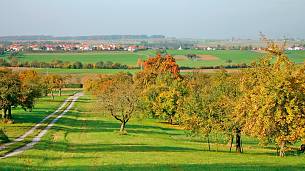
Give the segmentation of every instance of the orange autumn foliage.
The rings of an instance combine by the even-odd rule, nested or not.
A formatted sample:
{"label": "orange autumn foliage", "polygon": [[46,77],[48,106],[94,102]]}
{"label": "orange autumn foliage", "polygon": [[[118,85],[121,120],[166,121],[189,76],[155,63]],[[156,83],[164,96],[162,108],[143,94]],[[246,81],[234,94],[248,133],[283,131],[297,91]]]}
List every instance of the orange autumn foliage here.
{"label": "orange autumn foliage", "polygon": [[170,72],[177,77],[180,77],[180,70],[178,65],[177,65],[175,60],[173,56],[169,55],[164,56],[164,57],[160,54],[159,54],[155,56],[157,57],[152,57],[145,61],[144,64],[144,72],[146,71],[155,72],[159,73]]}

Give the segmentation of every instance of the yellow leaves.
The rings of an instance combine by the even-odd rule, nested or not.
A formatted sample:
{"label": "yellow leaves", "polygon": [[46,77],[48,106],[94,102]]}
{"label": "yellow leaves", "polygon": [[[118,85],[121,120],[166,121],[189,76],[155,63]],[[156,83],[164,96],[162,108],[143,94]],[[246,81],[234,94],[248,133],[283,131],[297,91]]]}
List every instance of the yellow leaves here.
{"label": "yellow leaves", "polygon": [[[268,42],[268,48],[266,49],[269,53],[266,57],[261,60],[260,63],[253,65],[253,68],[243,71],[241,77],[242,82],[241,87],[243,94],[238,105],[236,105],[235,112],[236,117],[239,121],[244,120],[244,130],[250,134],[258,137],[261,139],[275,139],[279,142],[284,141],[294,142],[299,139],[304,137],[305,118],[304,108],[305,110],[305,77],[304,68],[301,68],[291,63],[285,54],[282,48],[272,42]],[[276,61],[274,64],[271,60],[274,55],[276,57]]]}

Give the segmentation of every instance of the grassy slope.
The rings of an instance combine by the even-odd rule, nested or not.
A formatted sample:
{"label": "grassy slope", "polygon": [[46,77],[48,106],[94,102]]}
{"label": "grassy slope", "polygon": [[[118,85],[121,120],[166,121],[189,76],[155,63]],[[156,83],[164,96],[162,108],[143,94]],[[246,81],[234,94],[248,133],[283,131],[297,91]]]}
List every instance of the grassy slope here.
{"label": "grassy slope", "polygon": [[43,141],[38,144],[32,149],[18,156],[10,158],[4,160],[0,160],[0,168],[5,169],[23,170],[26,168],[30,170],[34,169],[83,170],[95,170],[99,169],[112,170],[188,170],[216,169],[253,170],[262,169],[267,170],[300,169],[305,169],[304,162],[305,156],[289,156],[285,158],[274,157],[274,151],[270,148],[262,148],[257,146],[255,141],[251,139],[244,139],[244,154],[229,153],[227,148],[223,145],[212,145],[213,150],[218,149],[219,152],[208,152],[206,144],[194,140],[186,137],[184,131],[172,128],[171,126],[162,124],[152,120],[141,121],[136,119],[132,120],[128,125],[128,135],[121,136],[116,133],[119,127],[119,123],[100,114],[91,112],[92,105],[88,96],[80,98],[73,110],[65,115],[43,139]]}

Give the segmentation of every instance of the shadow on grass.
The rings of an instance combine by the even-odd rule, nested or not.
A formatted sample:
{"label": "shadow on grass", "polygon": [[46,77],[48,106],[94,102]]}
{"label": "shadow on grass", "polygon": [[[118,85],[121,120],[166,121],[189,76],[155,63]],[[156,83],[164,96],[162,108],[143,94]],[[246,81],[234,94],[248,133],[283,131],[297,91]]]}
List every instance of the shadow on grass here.
{"label": "shadow on grass", "polygon": [[13,115],[13,119],[15,123],[36,123],[40,122],[43,118],[52,113],[54,111],[49,111],[47,114],[46,111],[50,110],[47,108],[40,108],[39,110],[31,111],[33,112],[26,111],[25,110],[23,114],[21,113]]}
{"label": "shadow on grass", "polygon": [[[59,130],[69,132],[85,132],[89,133],[100,132],[114,132],[118,131],[120,127],[120,123],[118,122],[114,122],[99,120],[87,119],[85,120],[77,119],[70,117],[63,117],[61,122],[56,125],[51,128],[55,130]],[[127,124],[126,128],[129,135],[130,134],[162,134],[171,136],[176,135],[183,135],[183,132],[177,132],[177,130],[172,128],[165,128],[157,126],[148,125],[132,124]]]}
{"label": "shadow on grass", "polygon": [[32,169],[39,170],[97,170],[106,170],[115,171],[120,170],[129,171],[127,170],[134,171],[141,171],[145,170],[145,171],[168,170],[199,170],[197,171],[206,170],[242,170],[240,171],[249,170],[305,170],[305,165],[287,166],[283,166],[279,165],[273,166],[267,166],[263,163],[242,163],[238,164],[234,163],[228,163],[206,164],[147,164],[121,165],[109,165],[93,164],[93,163],[85,165],[83,164],[76,164],[58,167],[56,166],[44,167],[38,166],[40,167],[31,166],[24,164],[20,164],[8,162],[3,162],[3,166],[0,166],[3,170],[23,170],[26,168],[30,170]]}
{"label": "shadow on grass", "polygon": [[[80,153],[104,152],[157,152],[177,152],[198,151],[202,151],[202,150],[191,148],[184,147],[166,146],[155,146],[143,144],[130,144],[132,143],[124,144],[105,144],[101,143],[95,144],[69,144],[69,149],[67,152],[66,149],[67,144],[65,143],[57,143],[59,142],[52,144],[52,146],[47,146],[48,150],[55,151],[65,152]],[[45,150],[45,148],[44,144],[47,145],[53,143],[48,141],[44,141],[43,144],[36,146],[35,149],[41,150]]]}

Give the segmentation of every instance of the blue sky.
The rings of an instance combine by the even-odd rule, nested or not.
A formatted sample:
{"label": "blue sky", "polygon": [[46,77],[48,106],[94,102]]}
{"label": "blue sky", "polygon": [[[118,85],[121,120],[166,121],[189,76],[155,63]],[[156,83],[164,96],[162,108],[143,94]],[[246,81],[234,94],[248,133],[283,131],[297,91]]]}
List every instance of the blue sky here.
{"label": "blue sky", "polygon": [[0,26],[0,36],[9,35],[54,35],[58,36],[69,35],[97,35],[120,34],[160,34],[182,38],[229,38],[233,37],[248,38],[258,38],[258,33],[261,31],[271,37],[278,38],[284,37],[305,38],[305,0],[1,0],[0,20],[2,24]]}

